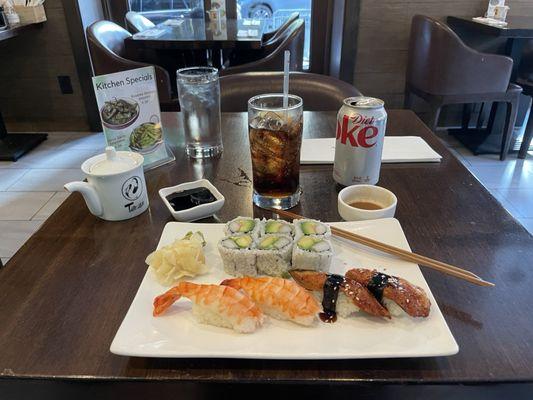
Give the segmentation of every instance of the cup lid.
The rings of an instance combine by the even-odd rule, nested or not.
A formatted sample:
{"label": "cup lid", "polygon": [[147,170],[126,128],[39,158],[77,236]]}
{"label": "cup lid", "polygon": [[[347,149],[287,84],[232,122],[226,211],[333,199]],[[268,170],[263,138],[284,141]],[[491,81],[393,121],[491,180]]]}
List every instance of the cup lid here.
{"label": "cup lid", "polygon": [[94,157],[86,161],[82,167],[86,172],[92,175],[113,175],[132,170],[143,163],[143,157],[136,153],[124,151],[117,152],[113,146],[107,146],[105,149],[105,153]]}

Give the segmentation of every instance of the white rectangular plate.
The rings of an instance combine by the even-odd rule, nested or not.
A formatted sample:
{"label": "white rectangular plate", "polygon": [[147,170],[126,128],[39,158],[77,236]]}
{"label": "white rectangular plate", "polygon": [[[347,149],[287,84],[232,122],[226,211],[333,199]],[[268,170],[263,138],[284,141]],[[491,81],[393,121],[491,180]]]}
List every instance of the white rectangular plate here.
{"label": "white rectangular plate", "polygon": [[[191,313],[191,302],[182,298],[160,317],[152,317],[153,298],[167,290],[156,281],[152,271],[148,270],[132,303],[111,345],[111,352],[118,355],[148,357],[199,358],[303,359],[345,359],[443,356],[457,354],[458,347],[418,266],[358,245],[338,239],[332,239],[335,255],[331,271],[342,274],[352,267],[376,268],[388,274],[400,276],[421,287],[427,292],[432,304],[430,316],[424,319],[417,319],[406,316],[386,320],[359,314],[346,319],[340,318],[333,324],[318,322],[312,327],[304,327],[288,322],[268,318],[265,325],[252,334],[240,334],[228,329],[197,323]],[[224,273],[216,246],[223,233],[223,224],[202,224],[170,222],[165,226],[158,247],[171,243],[174,239],[183,237],[188,231],[202,230],[208,243],[205,249],[206,261],[211,268],[211,273],[191,280],[198,283],[218,283],[229,276]],[[397,219],[383,219],[374,221],[333,223],[332,225],[408,250],[409,246]]]}

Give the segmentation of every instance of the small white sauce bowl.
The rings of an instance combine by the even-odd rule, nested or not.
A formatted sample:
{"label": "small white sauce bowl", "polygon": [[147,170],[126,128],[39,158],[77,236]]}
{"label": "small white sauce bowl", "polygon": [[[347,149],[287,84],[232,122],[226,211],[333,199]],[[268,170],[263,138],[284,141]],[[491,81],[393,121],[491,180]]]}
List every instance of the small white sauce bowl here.
{"label": "small white sauce bowl", "polygon": [[[163,188],[159,190],[159,194],[164,203],[175,220],[182,222],[188,222],[212,216],[221,209],[225,201],[224,197],[208,179],[201,179],[196,181],[183,183],[175,186]],[[170,194],[190,189],[198,188],[200,187],[205,187],[213,194],[216,199],[214,202],[200,205],[184,210],[177,211],[172,208],[172,206],[166,198]]]}
{"label": "small white sauce bowl", "polygon": [[[368,185],[352,185],[341,190],[338,195],[338,211],[342,218],[347,221],[355,221],[370,220],[384,218],[390,218],[394,217],[397,203],[397,198],[392,192],[380,186]],[[374,203],[381,206],[381,209],[373,210],[362,209],[351,206],[349,204],[357,201],[361,201]]]}

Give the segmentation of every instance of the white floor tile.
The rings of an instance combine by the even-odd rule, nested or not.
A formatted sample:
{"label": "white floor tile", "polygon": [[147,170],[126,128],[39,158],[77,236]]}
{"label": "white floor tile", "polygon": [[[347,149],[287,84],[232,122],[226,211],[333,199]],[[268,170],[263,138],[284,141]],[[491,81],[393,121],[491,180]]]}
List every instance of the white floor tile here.
{"label": "white floor tile", "polygon": [[529,189],[513,189],[509,188],[507,189],[500,189],[498,190],[502,195],[517,211],[518,217],[527,218],[533,218],[533,188]]}
{"label": "white floor tile", "polygon": [[42,208],[33,216],[32,220],[45,220],[55,212],[55,211],[71,193],[64,191],[66,192],[56,192]]}
{"label": "white floor tile", "polygon": [[499,189],[491,189],[489,190],[491,194],[511,215],[515,217],[515,218],[519,216],[518,210],[514,207],[512,203],[503,195]]}
{"label": "white floor tile", "polygon": [[30,238],[32,234],[36,232],[42,223],[42,221],[0,221],[0,232],[2,232],[0,243],[0,257],[5,258],[12,257],[25,242]]}
{"label": "white floor tile", "polygon": [[54,147],[44,147],[36,149],[26,156],[17,161],[17,168],[38,168],[42,169],[49,168],[80,168],[81,164],[87,159],[101,152],[101,149],[71,149],[67,147],[59,146]]}
{"label": "white floor tile", "polygon": [[533,218],[518,218],[518,220],[533,236]]}
{"label": "white floor tile", "polygon": [[0,191],[6,190],[26,173],[30,170],[26,169],[13,169],[0,169]]}
{"label": "white floor tile", "polygon": [[2,257],[1,260],[4,267],[6,265],[10,258],[8,257]]}
{"label": "white floor tile", "polygon": [[102,152],[104,151],[106,144],[105,135],[101,132],[82,136],[75,136],[67,138],[65,142],[60,146],[63,148],[67,148],[75,150],[83,149],[96,150]]}
{"label": "white floor tile", "polygon": [[512,164],[507,164],[502,166],[498,165],[494,166],[490,165],[472,165],[469,169],[488,189],[513,188],[533,188],[533,164],[515,163]]}
{"label": "white floor tile", "polygon": [[58,192],[64,190],[64,184],[73,181],[84,179],[84,175],[80,168],[74,169],[33,169],[28,172],[13,185],[9,189],[9,191],[54,191]]}
{"label": "white floor tile", "polygon": [[54,194],[53,192],[0,192],[0,220],[7,221],[14,221],[29,220],[51,199]]}

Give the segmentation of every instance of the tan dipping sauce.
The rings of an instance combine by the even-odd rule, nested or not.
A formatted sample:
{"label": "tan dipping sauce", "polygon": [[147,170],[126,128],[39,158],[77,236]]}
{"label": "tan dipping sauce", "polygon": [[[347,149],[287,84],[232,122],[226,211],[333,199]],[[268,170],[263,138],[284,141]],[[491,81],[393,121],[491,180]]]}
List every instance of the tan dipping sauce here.
{"label": "tan dipping sauce", "polygon": [[350,206],[355,208],[367,210],[378,210],[384,208],[380,205],[372,202],[366,201],[357,201],[349,203]]}

